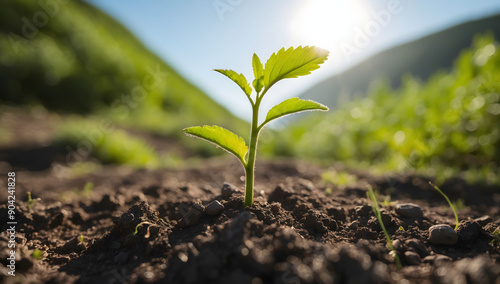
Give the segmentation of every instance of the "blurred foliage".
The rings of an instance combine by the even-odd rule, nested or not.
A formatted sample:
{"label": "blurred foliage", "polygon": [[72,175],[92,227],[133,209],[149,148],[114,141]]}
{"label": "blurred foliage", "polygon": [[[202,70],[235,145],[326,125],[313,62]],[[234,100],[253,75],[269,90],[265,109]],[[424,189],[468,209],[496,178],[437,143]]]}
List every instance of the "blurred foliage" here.
{"label": "blurred foliage", "polygon": [[402,77],[402,87],[393,91],[386,82],[379,81],[372,84],[367,97],[345,103],[328,114],[311,114],[308,119],[293,122],[285,129],[276,133],[272,142],[262,146],[263,151],[281,155],[315,159],[323,162],[344,161],[376,166],[392,170],[428,169],[427,173],[434,175],[452,168],[459,171],[468,169],[484,178],[498,181],[496,174],[499,168],[500,154],[500,59],[499,45],[490,34],[475,38],[473,47],[463,52],[455,62],[453,71],[448,73],[440,72],[431,76],[427,82],[421,82],[408,75]]}
{"label": "blurred foliage", "polygon": [[1,145],[5,144],[9,142],[11,138],[11,135],[9,131],[3,127],[0,126],[0,145]]}
{"label": "blurred foliage", "polygon": [[357,177],[345,171],[338,171],[334,169],[330,169],[322,173],[321,178],[324,183],[333,185],[341,189],[356,184],[357,180]]}
{"label": "blurred foliage", "polygon": [[85,114],[97,112],[112,119],[116,123],[145,128],[165,135],[180,135],[181,129],[189,125],[210,121],[215,124],[221,124],[227,127],[247,130],[247,124],[236,118],[201,91],[183,78],[159,58],[144,47],[127,29],[103,12],[83,1],[66,1],[44,0],[38,1],[22,0],[16,1],[0,0],[0,75],[0,103],[23,105],[41,104],[49,110]]}
{"label": "blurred foliage", "polygon": [[151,146],[141,139],[130,135],[123,130],[117,129],[102,130],[99,126],[99,121],[91,119],[84,120],[78,119],[73,119],[62,125],[58,130],[55,144],[60,148],[64,148],[68,152],[70,156],[69,160],[73,162],[86,162],[90,157],[94,157],[105,163],[127,164],[133,167],[147,167],[154,168],[160,166],[160,157]]}

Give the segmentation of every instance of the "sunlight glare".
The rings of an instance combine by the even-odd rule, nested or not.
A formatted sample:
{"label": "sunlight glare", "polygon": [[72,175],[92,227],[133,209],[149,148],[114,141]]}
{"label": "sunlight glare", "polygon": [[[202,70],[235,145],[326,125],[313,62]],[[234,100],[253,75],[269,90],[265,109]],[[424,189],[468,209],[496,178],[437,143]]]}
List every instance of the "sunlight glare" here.
{"label": "sunlight glare", "polygon": [[337,45],[344,41],[347,41],[352,35],[354,27],[363,25],[369,18],[366,8],[359,1],[349,0],[351,1],[329,0],[310,0],[299,7],[297,12],[290,25],[292,35],[302,42],[306,45],[314,45],[331,50]]}

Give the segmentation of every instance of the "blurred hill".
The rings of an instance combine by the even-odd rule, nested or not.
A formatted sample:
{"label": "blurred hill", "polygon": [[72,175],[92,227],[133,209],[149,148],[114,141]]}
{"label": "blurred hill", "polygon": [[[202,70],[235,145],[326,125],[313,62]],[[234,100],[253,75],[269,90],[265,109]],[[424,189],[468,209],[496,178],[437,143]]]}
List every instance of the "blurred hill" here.
{"label": "blurred hill", "polygon": [[500,108],[500,46],[491,33],[475,35],[471,47],[462,51],[449,71],[437,71],[424,81],[409,75],[403,76],[400,87],[394,89],[385,81],[374,82],[365,96],[341,103],[332,111],[326,113],[312,113],[307,115],[307,119],[296,120],[275,135],[271,142],[261,147],[261,151],[308,159],[314,159],[325,164],[335,162],[349,163],[354,166],[376,167],[381,170],[415,171],[442,179],[449,178],[456,172],[470,181],[500,184]]}
{"label": "blurred hill", "polygon": [[40,1],[22,0],[18,1],[0,0],[0,104],[29,106],[42,104],[44,108],[61,113],[75,113],[82,114],[99,113],[114,120],[157,131],[163,134],[181,133],[182,127],[202,123],[221,124],[229,128],[238,128],[246,124],[234,116],[181,76],[171,67],[150,51],[119,23],[98,9],[83,1],[66,1],[44,0]]}
{"label": "blurred hill", "polygon": [[317,100],[331,107],[338,105],[339,99],[351,98],[355,94],[366,93],[372,81],[382,79],[387,80],[391,87],[396,88],[401,84],[402,75],[409,74],[425,81],[434,73],[439,70],[449,71],[452,67],[454,61],[459,55],[461,51],[471,46],[474,34],[490,31],[496,38],[500,38],[500,15],[490,17],[465,23],[402,45],[384,51],[375,55],[342,73],[333,76],[314,86],[302,94],[301,98]]}

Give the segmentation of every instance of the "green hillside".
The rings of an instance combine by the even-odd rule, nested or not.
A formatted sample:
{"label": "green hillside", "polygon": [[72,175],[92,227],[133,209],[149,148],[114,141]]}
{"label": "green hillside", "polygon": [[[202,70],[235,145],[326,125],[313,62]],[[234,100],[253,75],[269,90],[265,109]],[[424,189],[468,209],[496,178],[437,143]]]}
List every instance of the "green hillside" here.
{"label": "green hillside", "polygon": [[500,157],[500,45],[490,36],[476,37],[473,47],[461,53],[450,72],[440,72],[433,74],[425,83],[411,76],[404,77],[400,88],[393,89],[386,83],[378,82],[365,97],[341,105],[327,114],[310,114],[307,119],[296,121],[274,137],[273,142],[263,146],[262,150],[279,154],[319,160],[324,163],[339,161],[358,165],[375,166],[386,169],[407,171],[414,170],[422,170],[431,175],[448,174],[452,171],[461,171],[465,170],[479,173],[482,181],[499,181]]}
{"label": "green hillside", "polygon": [[340,97],[351,96],[357,94],[365,94],[373,80],[383,79],[388,80],[390,87],[400,87],[402,75],[410,74],[419,79],[426,80],[438,70],[450,70],[454,60],[463,50],[471,45],[473,36],[478,33],[489,31],[493,33],[496,38],[500,38],[500,14],[484,19],[468,22],[402,45],[389,49],[377,54],[342,73],[331,77],[305,91],[301,97],[316,100],[332,107],[336,106]]}
{"label": "green hillside", "polygon": [[159,58],[144,47],[129,31],[116,21],[96,8],[83,1],[62,1],[0,0],[0,104],[5,105],[19,105],[23,106],[40,105],[49,110],[62,113],[96,114],[111,118],[114,122],[124,125],[139,127],[166,135],[180,136],[182,127],[207,122],[223,125],[228,128],[239,129],[244,126],[247,132],[246,124],[232,115],[224,108],[213,101],[207,95],[183,78]]}

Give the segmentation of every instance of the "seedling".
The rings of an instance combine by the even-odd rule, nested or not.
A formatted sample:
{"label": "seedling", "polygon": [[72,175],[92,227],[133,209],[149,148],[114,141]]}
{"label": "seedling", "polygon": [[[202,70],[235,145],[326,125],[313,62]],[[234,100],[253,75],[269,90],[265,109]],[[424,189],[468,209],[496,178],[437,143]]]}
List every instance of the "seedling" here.
{"label": "seedling", "polygon": [[382,220],[382,216],[380,211],[379,206],[377,199],[377,197],[371,186],[368,186],[368,190],[367,195],[368,199],[370,199],[372,203],[372,207],[375,215],[378,220],[383,231],[386,237],[389,248],[391,249],[394,254],[394,256],[398,269],[402,268],[402,265],[398,255],[393,245],[390,237],[384,225]]}
{"label": "seedling", "polygon": [[33,252],[31,255],[34,259],[39,260],[41,260],[43,256],[44,252],[45,251],[38,250],[38,249],[34,251]]}
{"label": "seedling", "polygon": [[[295,98],[288,99],[271,108],[263,122],[259,124],[259,108],[262,100],[271,87],[282,79],[295,78],[309,74],[327,59],[329,51],[312,46],[298,47],[299,48],[280,49],[277,53],[273,53],[264,66],[257,55],[253,55],[252,62],[254,77],[252,88],[243,74],[239,74],[232,70],[217,69],[213,70],[226,76],[237,84],[242,90],[251,104],[252,110],[252,116],[249,143],[249,148],[243,139],[227,129],[214,125],[197,126],[185,128],[184,132],[188,135],[203,139],[220,147],[238,158],[245,170],[246,181],[244,205],[253,206],[254,173],[258,139],[262,128],[270,122],[281,117],[299,112],[316,110],[327,111],[328,107],[314,101]],[[254,89],[256,95],[251,95]]]}
{"label": "seedling", "polygon": [[139,228],[143,226],[144,225],[149,225],[146,232],[145,236],[144,236],[146,239],[150,237],[150,233],[149,228],[153,226],[157,226],[157,225],[150,222],[145,221],[140,223],[135,227],[135,230],[132,236],[136,236],[138,233]]}
{"label": "seedling", "polygon": [[78,240],[80,243],[84,243],[84,236],[83,235],[79,235]]}
{"label": "seedling", "polygon": [[496,243],[494,242],[500,243],[500,231],[498,228],[491,234],[489,235],[493,238],[490,242],[491,245],[493,245]]}
{"label": "seedling", "polygon": [[31,194],[31,192],[28,192],[28,202],[27,200],[28,205],[28,209],[31,210],[35,203],[40,200],[40,198],[34,199],[32,199]]}
{"label": "seedling", "polygon": [[456,222],[455,230],[457,230],[457,229],[459,225],[459,221],[456,209],[454,205],[443,191],[440,190],[439,187],[438,187],[429,181],[429,184],[434,187],[434,189],[438,191],[447,201],[452,209],[455,216]]}

